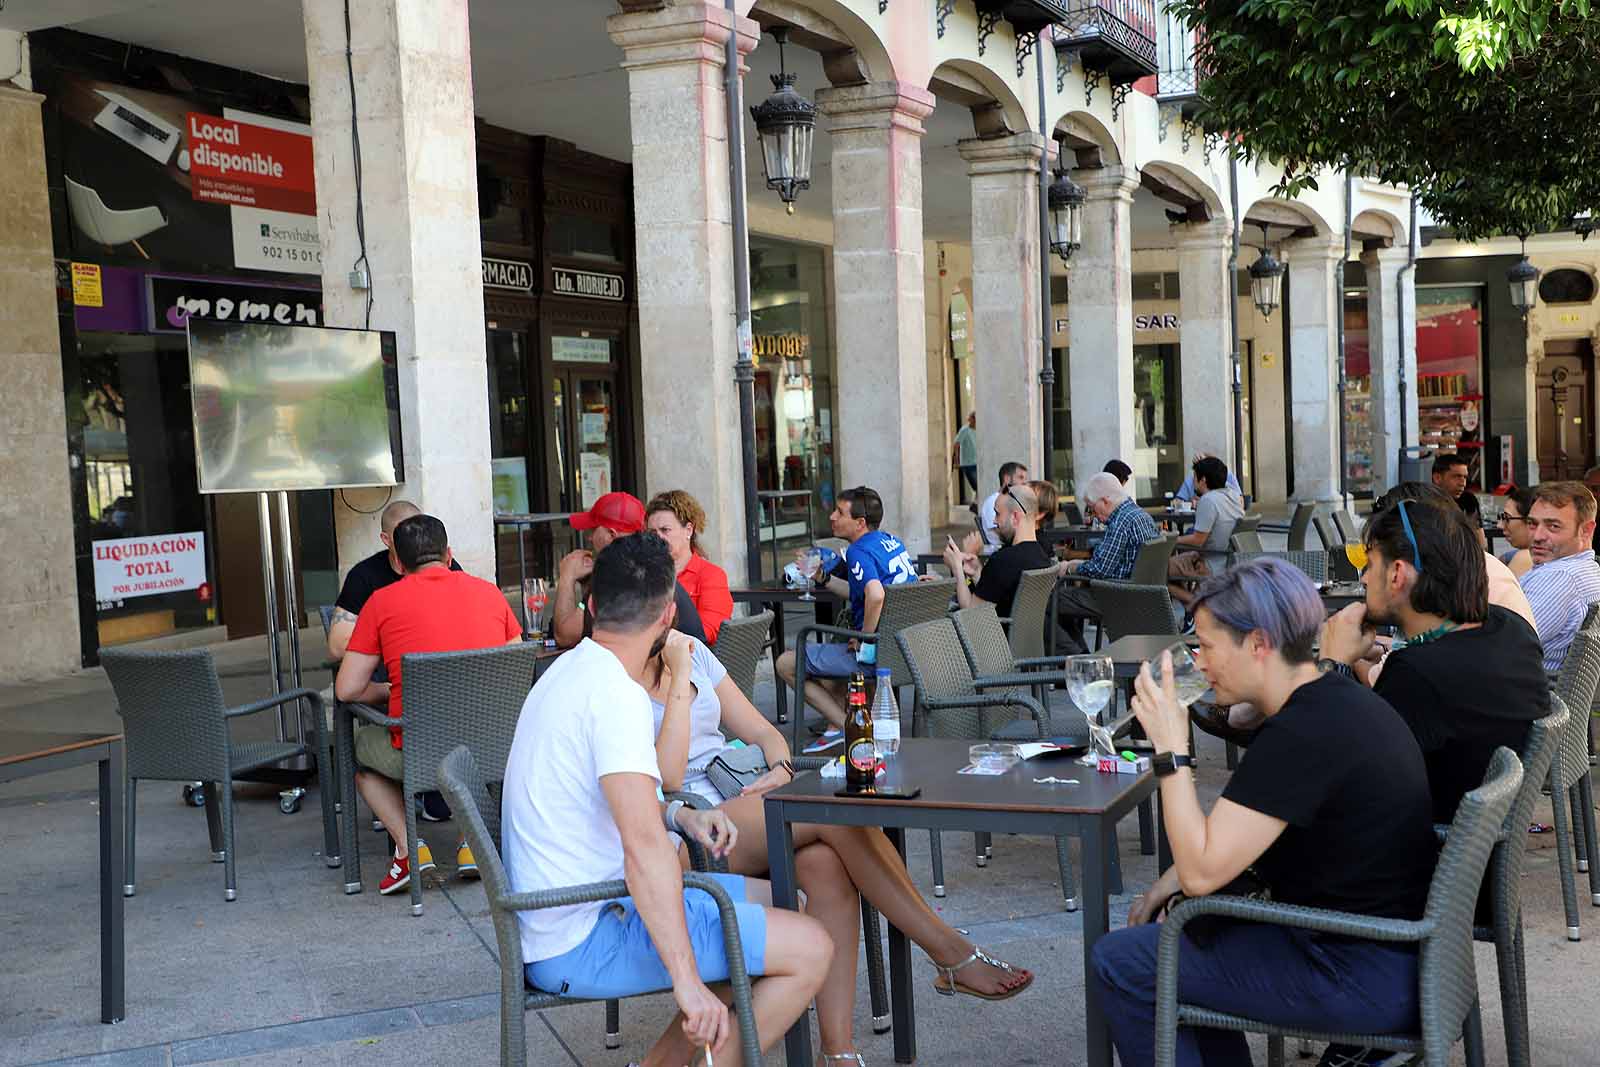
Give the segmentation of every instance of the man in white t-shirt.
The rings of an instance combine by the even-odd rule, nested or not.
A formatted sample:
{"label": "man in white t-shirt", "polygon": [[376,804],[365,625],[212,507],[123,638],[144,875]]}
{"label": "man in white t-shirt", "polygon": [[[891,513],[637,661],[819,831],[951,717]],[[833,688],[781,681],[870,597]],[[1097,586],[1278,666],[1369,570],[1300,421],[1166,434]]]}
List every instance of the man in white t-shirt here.
{"label": "man in white t-shirt", "polygon": [[[588,999],[606,999],[671,988],[680,1013],[641,1063],[682,1067],[709,1045],[719,1064],[740,1061],[728,1007],[706,984],[726,982],[728,968],[718,907],[706,892],[684,889],[678,856],[667,830],[688,834],[720,857],[732,849],[737,830],[723,813],[661,804],[652,705],[638,679],[673,625],[675,572],[666,544],[650,533],[619,538],[596,557],[590,589],[594,607],[594,633],[556,661],[528,694],[506,766],[502,811],[505,862],[513,891],[524,892],[624,879],[628,894],[610,901],[518,912],[526,978],[536,989]],[[716,874],[735,903],[746,971],[765,977],[754,985],[754,1008],[761,1046],[769,1049],[803,1013],[821,985],[834,947],[824,927],[806,915],[770,908],[770,886],[764,881]]]}
{"label": "man in white t-shirt", "polygon": [[1001,465],[998,471],[999,489],[984,499],[979,508],[981,530],[984,541],[983,553],[987,555],[997,551],[1003,544],[997,528],[997,503],[999,495],[1012,486],[1026,485],[1029,480],[1029,469],[1019,462],[1009,461]]}

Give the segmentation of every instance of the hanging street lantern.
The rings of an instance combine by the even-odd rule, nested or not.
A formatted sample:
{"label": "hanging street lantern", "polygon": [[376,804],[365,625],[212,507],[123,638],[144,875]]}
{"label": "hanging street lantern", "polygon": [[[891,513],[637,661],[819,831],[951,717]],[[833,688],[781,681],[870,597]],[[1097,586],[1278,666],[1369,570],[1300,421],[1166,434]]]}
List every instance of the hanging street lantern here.
{"label": "hanging street lantern", "polygon": [[1083,217],[1086,192],[1083,187],[1072,180],[1065,170],[1058,170],[1047,192],[1050,227],[1050,250],[1056,254],[1064,264],[1068,264],[1072,255],[1082,244]]}
{"label": "hanging street lantern", "polygon": [[1264,318],[1270,318],[1271,314],[1281,304],[1281,288],[1285,267],[1273,254],[1267,244],[1267,227],[1262,225],[1262,246],[1260,256],[1248,269],[1253,303]]}
{"label": "hanging street lantern", "polygon": [[1525,318],[1528,313],[1537,304],[1538,284],[1541,273],[1527,258],[1525,248],[1525,237],[1523,237],[1522,253],[1519,261],[1508,270],[1506,275],[1513,307]]}
{"label": "hanging street lantern", "polygon": [[779,45],[780,74],[770,76],[775,90],[763,103],[751,108],[761,147],[767,187],[777,192],[786,205],[788,213],[793,214],[795,196],[810,185],[816,113],[815,105],[794,90],[796,76],[786,72],[783,56],[783,46],[787,37],[787,28],[777,27],[771,33]]}

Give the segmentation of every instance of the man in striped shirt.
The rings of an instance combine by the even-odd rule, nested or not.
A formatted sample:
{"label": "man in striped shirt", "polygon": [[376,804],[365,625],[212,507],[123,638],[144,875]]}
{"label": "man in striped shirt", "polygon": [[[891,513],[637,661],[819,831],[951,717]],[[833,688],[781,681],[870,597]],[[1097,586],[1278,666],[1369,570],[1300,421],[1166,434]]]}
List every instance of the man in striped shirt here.
{"label": "man in striped shirt", "polygon": [[1536,629],[1543,647],[1543,664],[1546,672],[1558,672],[1567,650],[1590,605],[1600,601],[1600,568],[1591,544],[1596,524],[1596,499],[1589,489],[1577,481],[1543,483],[1534,489],[1534,502],[1526,519],[1531,537],[1530,551],[1534,566],[1519,580],[1533,610]]}
{"label": "man in striped shirt", "polygon": [[[1071,561],[1063,565],[1064,572],[1083,577],[1106,580],[1127,580],[1131,575],[1140,549],[1146,542],[1159,539],[1161,535],[1150,516],[1127,494],[1114,474],[1100,472],[1089,478],[1079,497],[1093,517],[1106,524],[1106,533],[1088,560]],[[1060,621],[1069,638],[1065,653],[1080,653],[1086,651],[1083,639],[1084,618],[1098,616],[1100,609],[1093,592],[1085,585],[1065,585],[1057,593],[1057,608]]]}

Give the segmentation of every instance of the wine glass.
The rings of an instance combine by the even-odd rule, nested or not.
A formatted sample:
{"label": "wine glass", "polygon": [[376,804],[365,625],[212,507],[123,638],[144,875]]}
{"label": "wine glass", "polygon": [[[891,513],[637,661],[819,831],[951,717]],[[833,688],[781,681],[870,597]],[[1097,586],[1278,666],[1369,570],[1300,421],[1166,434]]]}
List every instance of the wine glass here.
{"label": "wine glass", "polygon": [[548,603],[548,585],[546,580],[541,578],[527,578],[523,584],[523,594],[526,613],[526,624],[530,637],[536,640],[542,640],[544,629],[544,611]]}
{"label": "wine glass", "polygon": [[1347,542],[1344,546],[1345,556],[1359,576],[1367,565],[1368,559],[1366,546],[1360,542]]}
{"label": "wine glass", "polygon": [[816,599],[812,591],[815,576],[821,567],[821,553],[813,548],[806,551],[800,558],[798,562],[800,573],[806,578],[806,585],[798,600],[810,602]]}
{"label": "wine glass", "polygon": [[[1186,707],[1201,697],[1209,689],[1209,684],[1186,643],[1178,642],[1163,651],[1171,654],[1174,683],[1179,701]],[[1160,684],[1161,678],[1161,662],[1159,656],[1148,663],[1153,678]]]}

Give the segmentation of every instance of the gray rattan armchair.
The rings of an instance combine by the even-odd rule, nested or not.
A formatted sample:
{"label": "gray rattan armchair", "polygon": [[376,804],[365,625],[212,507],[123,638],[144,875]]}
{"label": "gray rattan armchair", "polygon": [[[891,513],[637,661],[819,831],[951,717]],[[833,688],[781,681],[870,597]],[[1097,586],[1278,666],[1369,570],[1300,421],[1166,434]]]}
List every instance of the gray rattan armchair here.
{"label": "gray rattan armchair", "polygon": [[755,699],[755,683],[759,661],[768,644],[774,614],[768,610],[746,617],[726,620],[721,627],[713,652],[741,691],[751,700]]}
{"label": "gray rattan armchair", "polygon": [[1354,516],[1345,507],[1341,506],[1332,510],[1331,515],[1334,527],[1345,543],[1361,542],[1360,530]]}
{"label": "gray rattan armchair", "polygon": [[[362,890],[357,832],[353,719],[387,727],[403,726],[404,779],[401,785],[406,817],[408,854],[414,855],[418,837],[414,796],[438,788],[438,770],[442,757],[464,743],[487,773],[497,780],[503,773],[522,706],[533,683],[537,648],[532,642],[480,650],[405,655],[402,659],[403,716],[393,719],[366,705],[340,703],[334,719],[344,793],[343,810],[346,839],[352,846],[344,851],[344,892],[353,894]],[[413,916],[422,914],[421,877],[414,874],[409,885]]]}
{"label": "gray rattan armchair", "polygon": [[1287,549],[1292,550],[1303,550],[1307,548],[1307,538],[1311,528],[1312,517],[1316,510],[1316,503],[1303,501],[1296,504],[1287,533]]}
{"label": "gray rattan armchair", "polygon": [[1012,654],[1018,661],[1049,656],[1054,652],[1056,620],[1051,607],[1059,575],[1055,565],[1023,572],[1012,603],[1009,639]]}
{"label": "gray rattan armchair", "polygon": [[1140,584],[1094,581],[1090,586],[1101,612],[1101,624],[1109,639],[1114,640],[1127,635],[1168,634],[1176,636],[1179,632],[1178,621],[1174,616],[1170,592],[1166,584]]}
{"label": "gray rattan armchair", "polygon": [[[1092,578],[1083,574],[1069,573],[1061,577],[1057,587],[1074,584],[1085,585],[1096,582],[1152,586],[1163,585],[1168,581],[1169,563],[1176,544],[1176,535],[1165,535],[1145,542],[1139,549],[1129,576],[1126,580]],[[1095,649],[1099,648],[1105,636],[1105,627],[1102,616],[1097,612],[1091,616],[1097,623]],[[1051,618],[1056,618],[1058,613],[1054,601],[1050,609]]]}
{"label": "gray rattan armchair", "polygon": [[1588,753],[1588,718],[1580,710],[1591,707],[1600,681],[1600,632],[1582,629],[1576,632],[1566,654],[1554,690],[1571,714],[1551,764],[1548,784],[1551,790],[1552,821],[1556,830],[1558,867],[1569,941],[1578,941],[1581,935],[1574,859],[1578,871],[1588,872],[1592,904],[1600,907],[1600,865],[1590,861],[1596,856],[1596,825]]}
{"label": "gray rattan armchair", "polygon": [[791,749],[799,752],[805,704],[806,662],[805,649],[808,638],[815,636],[877,643],[877,667],[891,670],[891,683],[897,691],[914,681],[894,637],[902,628],[946,616],[954,593],[954,579],[936,579],[885,586],[885,597],[876,632],[871,634],[841,627],[813,624],[804,626],[798,631],[795,641],[795,677],[794,684],[796,711],[792,728]]}
{"label": "gray rattan armchair", "polygon": [[[113,688],[124,727],[126,757],[125,896],[135,893],[136,785],[142,779],[205,783],[205,806],[213,860],[224,863],[226,901],[237,899],[232,783],[234,776],[304,756],[315,770],[322,760],[322,700],[313,689],[297,689],[228,709],[210,650],[140,651],[105,649],[100,659]],[[289,741],[235,742],[230,737],[229,721],[301,700],[309,702],[310,740],[304,743]],[[332,790],[325,781],[319,793],[324,825],[324,859],[331,867],[340,864],[340,849],[333,808]]]}
{"label": "gray rattan armchair", "polygon": [[1329,570],[1328,553],[1321,551],[1299,550],[1286,550],[1284,551],[1244,551],[1236,552],[1232,561],[1235,564],[1265,557],[1276,558],[1288,563],[1300,570],[1315,583],[1327,582]]}
{"label": "gray rattan armchair", "polygon": [[[1472,939],[1474,911],[1487,862],[1523,779],[1521,764],[1509,749],[1500,748],[1492,758],[1483,785],[1464,796],[1449,831],[1433,877],[1423,918],[1416,920],[1398,920],[1227,896],[1206,896],[1183,901],[1174,907],[1160,930],[1156,987],[1155,1058],[1156,1067],[1174,1067],[1178,1025],[1269,1034],[1269,1064],[1283,1063],[1283,1038],[1300,1038],[1423,1053],[1430,1067],[1446,1067],[1455,1041],[1465,1035],[1467,1063],[1482,1064],[1482,1037]],[[1419,944],[1421,1028],[1417,1034],[1347,1034],[1271,1024],[1178,1002],[1178,977],[1181,936],[1188,922],[1205,915],[1291,927],[1341,936],[1399,944]]]}
{"label": "gray rattan armchair", "polygon": [[[500,1062],[503,1067],[521,1067],[527,1062],[525,1011],[562,1006],[583,1001],[534,990],[526,984],[518,912],[627,898],[630,891],[622,880],[523,893],[514,893],[500,855],[500,803],[487,792],[484,780],[470,750],[462,744],[450,751],[436,767],[436,777],[478,861],[496,937],[501,976],[500,1031]],[[693,872],[683,876],[685,886],[703,890],[715,899],[721,916],[740,1040],[746,1064],[760,1064],[759,1042],[751,1007],[751,979],[745,971],[734,904],[720,884]]]}

